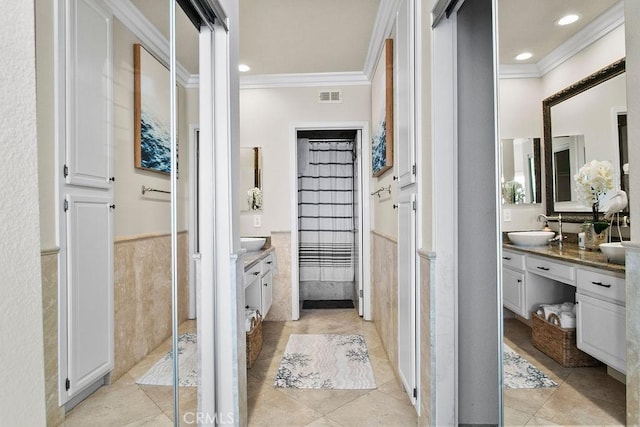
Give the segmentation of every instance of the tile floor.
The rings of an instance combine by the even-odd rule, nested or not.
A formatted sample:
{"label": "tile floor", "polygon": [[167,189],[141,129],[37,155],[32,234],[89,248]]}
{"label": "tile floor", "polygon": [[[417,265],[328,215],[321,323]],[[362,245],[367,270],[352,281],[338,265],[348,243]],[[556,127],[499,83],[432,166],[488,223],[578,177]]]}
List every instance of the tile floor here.
{"label": "tile floor", "polygon": [[607,374],[605,366],[590,368],[564,368],[531,345],[531,328],[516,319],[504,319],[504,340],[508,345],[560,385],[554,388],[504,390],[504,413],[505,425],[510,426],[570,425],[601,426],[625,425],[626,407],[625,386]]}
{"label": "tile floor", "polygon": [[[385,426],[409,426],[418,424],[415,411],[396,378],[387,357],[373,323],[362,321],[354,309],[326,309],[324,310],[301,310],[301,319],[294,322],[264,322],[263,327],[263,349],[254,366],[248,370],[248,410],[249,426],[342,426],[347,427],[380,425]],[[359,334],[365,337],[371,360],[377,385],[377,390],[306,390],[273,388],[274,379],[290,334],[304,334],[334,333],[339,334]]]}
{"label": "tile floor", "polygon": [[[415,412],[396,379],[373,323],[361,321],[354,309],[331,309],[327,310],[301,310],[301,320],[294,322],[264,322],[263,327],[263,350],[253,367],[248,370],[248,406],[249,426],[369,426],[373,425],[392,426],[411,426],[417,423]],[[374,390],[303,390],[277,389],[272,385],[290,333],[321,333],[362,334],[366,340],[378,388]],[[139,385],[134,381],[157,361],[160,356],[171,348],[168,340],[112,385],[103,387],[67,414],[63,427],[88,426],[171,426],[173,417],[171,387]],[[182,387],[180,399],[181,414],[195,410],[197,403],[196,388]],[[195,322],[188,322],[180,326],[181,333],[195,330]]]}
{"label": "tile floor", "polygon": [[[329,310],[301,310],[301,320],[294,322],[264,322],[263,349],[256,363],[248,372],[248,406],[249,426],[406,426],[416,425],[417,421],[414,410],[397,381],[373,324],[361,320],[352,309],[333,309]],[[606,367],[588,368],[564,368],[532,346],[528,327],[516,319],[506,319],[504,323],[505,341],[516,351],[552,378],[560,386],[556,388],[521,390],[505,390],[504,399],[505,426],[561,425],[625,425],[625,386],[606,374]],[[374,390],[298,390],[273,388],[273,381],[288,339],[291,333],[324,333],[361,334],[366,338],[378,388]],[[157,361],[171,347],[168,340],[112,385],[103,387],[68,413],[63,426],[171,426],[173,414],[171,388],[162,386],[137,385],[134,380]],[[197,401],[196,388],[182,387],[180,399],[181,413],[195,411]],[[195,330],[195,322],[191,321],[180,326],[181,333]]]}

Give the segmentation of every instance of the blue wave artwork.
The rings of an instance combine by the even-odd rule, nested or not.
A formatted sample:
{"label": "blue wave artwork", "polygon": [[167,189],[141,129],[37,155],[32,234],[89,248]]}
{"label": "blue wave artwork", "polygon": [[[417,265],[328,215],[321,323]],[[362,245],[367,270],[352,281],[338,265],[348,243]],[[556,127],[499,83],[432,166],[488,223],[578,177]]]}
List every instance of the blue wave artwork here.
{"label": "blue wave artwork", "polygon": [[167,173],[171,172],[171,160],[170,133],[166,126],[154,117],[147,109],[143,108],[141,114],[141,141],[140,145],[141,153],[141,167]]}
{"label": "blue wave artwork", "polygon": [[373,174],[379,171],[385,167],[387,159],[386,156],[386,120],[382,120],[374,131],[372,141],[372,160]]}

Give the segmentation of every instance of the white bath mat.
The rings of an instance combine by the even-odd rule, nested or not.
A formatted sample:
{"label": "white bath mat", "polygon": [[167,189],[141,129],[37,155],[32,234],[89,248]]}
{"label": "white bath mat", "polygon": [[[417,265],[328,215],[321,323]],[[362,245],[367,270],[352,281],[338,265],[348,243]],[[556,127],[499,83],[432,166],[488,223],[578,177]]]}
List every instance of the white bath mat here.
{"label": "white bath mat", "polygon": [[360,335],[335,335],[331,334],[309,335],[292,334],[289,339],[275,381],[275,386],[281,388],[318,389],[376,389],[376,385],[366,343],[364,337]]}
{"label": "white bath mat", "polygon": [[[186,333],[179,336],[178,340],[179,374],[179,386],[197,386],[198,372],[197,335],[194,333]],[[173,370],[172,351],[169,351],[142,376],[135,381],[139,384],[156,385],[164,385],[171,386],[173,383]]]}
{"label": "white bath mat", "polygon": [[536,388],[557,387],[557,384],[532,364],[518,354],[506,344],[503,344],[503,353],[504,389],[529,389]]}

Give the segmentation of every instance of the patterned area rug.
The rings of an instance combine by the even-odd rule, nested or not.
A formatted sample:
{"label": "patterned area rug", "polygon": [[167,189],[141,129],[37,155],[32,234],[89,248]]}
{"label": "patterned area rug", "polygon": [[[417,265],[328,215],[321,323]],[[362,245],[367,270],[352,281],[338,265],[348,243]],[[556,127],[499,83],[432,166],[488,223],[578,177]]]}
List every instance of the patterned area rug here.
{"label": "patterned area rug", "polygon": [[536,388],[557,387],[557,384],[532,364],[518,354],[506,344],[503,344],[503,351],[504,389],[529,389]]}
{"label": "patterned area rug", "polygon": [[[179,336],[178,341],[179,369],[179,386],[197,386],[198,372],[197,335],[194,333],[186,333]],[[135,381],[139,384],[156,385],[164,385],[171,386],[173,383],[173,372],[172,351],[169,351],[142,376]]]}
{"label": "patterned area rug", "polygon": [[376,389],[376,385],[365,340],[362,335],[335,335],[331,334],[311,335],[292,334],[289,339],[275,381],[275,386],[281,388],[318,389]]}

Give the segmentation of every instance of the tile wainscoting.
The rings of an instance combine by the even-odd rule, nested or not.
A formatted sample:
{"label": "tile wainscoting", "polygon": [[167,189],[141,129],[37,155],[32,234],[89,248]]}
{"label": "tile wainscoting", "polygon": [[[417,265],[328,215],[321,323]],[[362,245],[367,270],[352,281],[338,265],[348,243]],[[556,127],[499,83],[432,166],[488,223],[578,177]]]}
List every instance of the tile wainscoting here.
{"label": "tile wainscoting", "polygon": [[420,425],[428,426],[431,425],[431,324],[431,285],[435,280],[435,253],[418,250],[420,278],[420,387],[420,405],[421,409],[419,421]]}
{"label": "tile wainscoting", "polygon": [[[129,237],[116,239],[114,247],[114,263],[115,267],[114,282],[114,340],[115,364],[110,380],[114,382],[171,335],[171,236],[163,235]],[[179,302],[178,313],[179,325],[187,319],[188,307],[188,243],[187,232],[179,232],[178,237],[178,298]]]}
{"label": "tile wainscoting", "polygon": [[626,396],[627,425],[640,425],[640,328],[637,326],[640,325],[640,243],[629,243],[626,250],[626,319],[627,341],[627,370],[626,379],[627,383]]}
{"label": "tile wainscoting", "polygon": [[272,305],[264,321],[285,321],[292,320],[292,291],[291,268],[291,231],[283,232],[271,232],[271,246],[275,248],[276,261],[277,265],[277,273],[273,276]]}
{"label": "tile wainscoting", "polygon": [[64,420],[65,416],[65,408],[58,405],[58,257],[59,249],[41,251],[42,296],[43,306],[44,361],[45,383],[45,398],[47,426],[59,426]]}
{"label": "tile wainscoting", "polygon": [[397,278],[397,239],[372,230],[371,234],[372,252],[372,281],[371,286],[372,318],[385,350],[397,377],[398,375],[398,331],[398,302],[397,295],[398,291]]}

